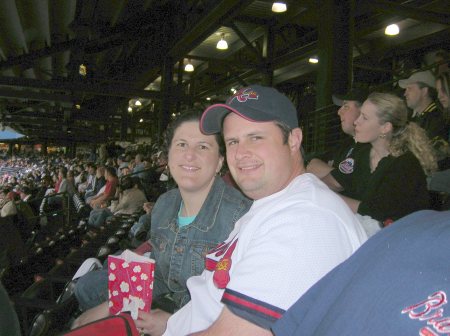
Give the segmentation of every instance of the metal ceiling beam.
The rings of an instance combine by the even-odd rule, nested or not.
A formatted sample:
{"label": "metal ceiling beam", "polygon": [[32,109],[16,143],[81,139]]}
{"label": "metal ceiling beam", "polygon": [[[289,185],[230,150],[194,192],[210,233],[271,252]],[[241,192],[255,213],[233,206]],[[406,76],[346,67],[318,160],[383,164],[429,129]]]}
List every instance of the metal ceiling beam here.
{"label": "metal ceiling beam", "polygon": [[0,85],[17,87],[38,89],[61,92],[62,91],[67,91],[69,95],[75,93],[82,93],[94,95],[133,98],[141,98],[154,99],[158,100],[162,99],[161,93],[157,91],[139,90],[131,88],[123,84],[122,85],[100,82],[102,81],[89,80],[76,82],[72,82],[65,80],[58,80],[48,81],[26,78],[0,76]]}
{"label": "metal ceiling beam", "polygon": [[369,6],[378,11],[402,16],[406,17],[420,21],[428,21],[448,25],[450,21],[450,15],[445,13],[441,13],[432,11],[428,11],[422,8],[414,8],[407,6],[398,4],[388,1],[377,0],[375,1],[370,1]]}
{"label": "metal ceiling beam", "polygon": [[14,57],[11,57],[4,61],[0,61],[0,69],[3,69],[17,65],[20,65],[22,69],[26,69],[31,68],[34,64],[32,63],[36,61],[40,58],[51,56],[53,54],[65,51],[73,47],[77,44],[77,40],[71,40],[55,44],[49,47],[45,47],[41,49],[22,55]]}
{"label": "metal ceiling beam", "polygon": [[51,101],[64,102],[68,103],[73,102],[75,98],[69,95],[64,95],[52,93],[39,92],[28,90],[18,90],[4,87],[0,87],[0,97],[9,98],[23,99],[37,101]]}
{"label": "metal ceiling beam", "polygon": [[255,48],[247,38],[236,25],[232,22],[230,22],[229,25],[238,36],[253,53],[261,64],[262,66],[265,62],[265,61],[258,50]]}
{"label": "metal ceiling beam", "polygon": [[206,15],[193,27],[173,46],[169,52],[169,56],[173,57],[174,59],[178,59],[187,54],[218,29],[220,25],[236,16],[240,12],[253,2],[253,0],[230,0],[226,1],[220,1],[218,5]]}

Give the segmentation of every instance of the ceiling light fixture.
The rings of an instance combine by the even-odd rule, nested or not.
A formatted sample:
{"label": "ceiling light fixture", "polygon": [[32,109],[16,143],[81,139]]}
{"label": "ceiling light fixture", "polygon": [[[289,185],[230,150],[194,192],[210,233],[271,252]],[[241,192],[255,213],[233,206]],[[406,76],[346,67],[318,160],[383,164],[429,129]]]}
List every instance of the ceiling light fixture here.
{"label": "ceiling light fixture", "polygon": [[192,72],[194,71],[194,67],[190,60],[188,58],[188,62],[185,66],[184,70],[187,72]]}
{"label": "ceiling light fixture", "polygon": [[79,74],[82,76],[86,76],[87,72],[87,69],[85,65],[83,64],[82,63],[79,67]]}
{"label": "ceiling light fixture", "polygon": [[212,99],[209,97],[207,97],[206,100],[209,101]]}
{"label": "ceiling light fixture", "polygon": [[226,40],[224,38],[225,36],[222,32],[221,37],[221,38],[218,42],[216,46],[216,48],[220,50],[224,50],[228,49],[228,44]]}
{"label": "ceiling light fixture", "polygon": [[316,56],[313,56],[309,58],[308,61],[309,63],[316,64],[320,61],[319,60]]}
{"label": "ceiling light fixture", "polygon": [[392,36],[398,35],[400,30],[398,25],[396,24],[390,24],[392,25],[388,25],[385,29],[385,35]]}
{"label": "ceiling light fixture", "polygon": [[144,121],[142,118],[138,121],[141,123]]}
{"label": "ceiling light fixture", "polygon": [[136,100],[135,105],[136,106],[142,106],[142,102],[141,104],[140,100]]}
{"label": "ceiling light fixture", "polygon": [[272,8],[272,12],[279,13],[281,13],[286,12],[287,8],[287,6],[285,2],[283,2],[277,1],[273,3]]}
{"label": "ceiling light fixture", "polygon": [[128,112],[132,112],[132,107],[128,107]]}

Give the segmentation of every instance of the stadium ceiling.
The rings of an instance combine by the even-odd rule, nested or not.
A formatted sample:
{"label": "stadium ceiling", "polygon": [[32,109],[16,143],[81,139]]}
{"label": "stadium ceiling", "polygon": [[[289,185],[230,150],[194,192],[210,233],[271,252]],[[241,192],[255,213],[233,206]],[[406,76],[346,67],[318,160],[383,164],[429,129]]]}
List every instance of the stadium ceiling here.
{"label": "stadium ceiling", "polygon": [[[254,82],[270,81],[272,85],[300,85],[313,79],[318,65],[310,64],[307,60],[318,53],[318,27],[330,18],[323,13],[323,6],[328,0],[287,0],[288,11],[279,15],[271,11],[273,1],[259,0],[1,0],[0,5],[0,126],[11,126],[27,136],[28,141],[69,142],[101,142],[111,140],[125,140],[142,115],[150,122],[161,123],[163,113],[172,113],[163,100],[171,100],[172,109],[195,104],[205,105],[213,101],[222,101],[229,93],[231,88]],[[399,56],[441,48],[449,50],[450,1],[446,0],[424,1],[418,0],[398,1],[354,0],[354,37],[353,66],[365,72],[368,79],[382,72],[392,75],[392,62]],[[385,25],[396,22],[401,28],[401,34],[394,38],[387,38],[383,33]],[[223,37],[228,43],[228,50],[218,50],[215,45]],[[184,72],[184,65],[190,61],[196,69],[192,72]],[[142,102],[142,106],[136,107],[136,100]]]}

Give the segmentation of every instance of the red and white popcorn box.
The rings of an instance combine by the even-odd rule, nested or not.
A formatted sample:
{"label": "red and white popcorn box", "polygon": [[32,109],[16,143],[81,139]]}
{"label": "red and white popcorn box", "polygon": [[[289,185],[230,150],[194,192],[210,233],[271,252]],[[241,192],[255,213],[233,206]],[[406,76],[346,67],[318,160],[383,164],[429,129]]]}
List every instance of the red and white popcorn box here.
{"label": "red and white popcorn box", "polygon": [[108,256],[108,280],[109,310],[110,314],[115,315],[121,312],[127,311],[131,312],[133,319],[137,320],[138,310],[149,312],[151,307],[155,264],[154,260],[137,254],[129,250],[125,250],[120,256]]}

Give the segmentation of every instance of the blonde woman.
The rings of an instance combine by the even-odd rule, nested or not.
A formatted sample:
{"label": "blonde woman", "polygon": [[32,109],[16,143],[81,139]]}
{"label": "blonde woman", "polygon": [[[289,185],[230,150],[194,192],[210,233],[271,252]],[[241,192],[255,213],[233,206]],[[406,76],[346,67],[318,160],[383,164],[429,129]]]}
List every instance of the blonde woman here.
{"label": "blonde woman", "polygon": [[364,216],[369,216],[385,225],[410,213],[429,207],[429,196],[427,188],[426,177],[436,170],[437,166],[433,150],[424,130],[414,123],[407,121],[407,109],[403,100],[394,95],[386,93],[372,93],[363,104],[360,117],[355,121],[355,141],[371,144],[371,148],[367,152],[366,158],[370,172],[370,177],[359,199],[343,198],[354,212]]}

